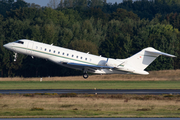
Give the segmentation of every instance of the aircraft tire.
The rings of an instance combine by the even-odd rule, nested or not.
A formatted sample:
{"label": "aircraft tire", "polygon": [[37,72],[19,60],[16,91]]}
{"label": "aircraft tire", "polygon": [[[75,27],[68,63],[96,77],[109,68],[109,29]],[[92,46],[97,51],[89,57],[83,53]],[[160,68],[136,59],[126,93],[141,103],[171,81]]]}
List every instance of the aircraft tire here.
{"label": "aircraft tire", "polygon": [[88,74],[86,72],[84,75],[83,73],[83,78],[86,79],[88,78]]}

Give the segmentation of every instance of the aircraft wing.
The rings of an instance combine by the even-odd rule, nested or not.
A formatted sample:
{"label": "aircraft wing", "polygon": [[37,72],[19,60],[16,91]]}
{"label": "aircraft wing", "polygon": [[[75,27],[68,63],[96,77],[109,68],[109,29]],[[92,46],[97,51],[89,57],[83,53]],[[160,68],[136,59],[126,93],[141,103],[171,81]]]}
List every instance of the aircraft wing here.
{"label": "aircraft wing", "polygon": [[84,64],[74,63],[62,62],[62,64],[70,66],[79,67],[86,67],[98,69],[111,69],[115,67],[103,66],[94,65]]}

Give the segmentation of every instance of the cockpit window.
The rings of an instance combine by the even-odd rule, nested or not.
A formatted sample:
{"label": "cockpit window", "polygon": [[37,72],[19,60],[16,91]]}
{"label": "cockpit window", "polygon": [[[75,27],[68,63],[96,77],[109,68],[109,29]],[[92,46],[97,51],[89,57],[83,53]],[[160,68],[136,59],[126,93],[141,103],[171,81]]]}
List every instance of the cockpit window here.
{"label": "cockpit window", "polygon": [[24,44],[24,42],[22,41],[17,41],[16,43]]}

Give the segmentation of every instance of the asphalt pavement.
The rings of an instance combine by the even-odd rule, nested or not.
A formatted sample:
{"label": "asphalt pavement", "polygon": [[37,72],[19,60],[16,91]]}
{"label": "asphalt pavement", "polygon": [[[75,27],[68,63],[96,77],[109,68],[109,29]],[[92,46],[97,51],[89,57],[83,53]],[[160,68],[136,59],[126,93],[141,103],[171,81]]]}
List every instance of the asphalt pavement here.
{"label": "asphalt pavement", "polygon": [[171,90],[163,89],[131,89],[133,90],[127,89],[95,89],[97,90],[93,89],[34,89],[36,90],[32,89],[27,89],[25,90],[0,90],[0,93],[3,94],[16,94],[16,93],[20,94],[37,93],[55,93],[59,94],[68,93],[87,94],[140,94],[138,95],[145,94],[145,95],[148,94],[158,95],[165,94],[180,94],[180,89],[174,89],[176,90],[169,89]]}

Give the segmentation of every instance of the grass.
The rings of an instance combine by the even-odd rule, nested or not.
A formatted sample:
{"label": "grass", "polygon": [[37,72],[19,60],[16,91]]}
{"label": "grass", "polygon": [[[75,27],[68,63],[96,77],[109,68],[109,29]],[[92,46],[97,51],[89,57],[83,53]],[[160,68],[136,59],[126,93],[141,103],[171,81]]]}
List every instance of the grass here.
{"label": "grass", "polygon": [[42,78],[42,82],[40,82],[40,78],[17,78],[19,77],[11,78],[0,78],[0,89],[95,89],[93,88],[102,89],[180,89],[180,70],[163,70],[161,71],[152,71],[151,70],[150,75],[124,75],[120,74],[110,75],[93,75],[89,76],[89,78],[85,80],[82,76],[66,77],[50,77]]}
{"label": "grass", "polygon": [[[152,71],[148,72],[151,74],[147,75],[134,75],[130,74],[128,75],[124,74],[120,74],[104,75],[90,75],[88,79],[86,81],[176,81],[180,80],[180,70],[162,70],[160,71]],[[81,76],[70,76],[68,77],[46,77],[42,78],[42,81],[85,81],[84,78]],[[10,78],[11,77],[7,78],[0,78],[0,81],[40,81],[41,78],[30,78],[16,77]]]}
{"label": "grass", "polygon": [[[81,76],[77,76],[61,77],[48,77],[42,78],[42,81],[177,81],[180,80],[180,70],[162,70],[160,71],[152,71],[148,72],[151,74],[147,75],[133,75],[129,74],[129,75],[124,74],[120,74],[104,75],[90,75],[88,79],[86,80]],[[10,78],[11,77],[7,78],[0,78],[0,81],[40,81],[40,78],[30,78],[16,77]]]}
{"label": "grass", "polygon": [[180,89],[180,81],[46,81],[42,82],[32,81],[0,81],[0,88],[1,90],[10,89],[95,89],[93,88],[100,89]]}
{"label": "grass", "polygon": [[[40,117],[101,117],[180,117],[180,95],[125,95],[121,94],[111,95],[105,94],[107,95],[83,94],[74,94],[76,93],[58,95],[57,93],[46,93],[44,94],[36,93],[34,94],[14,94],[6,95],[0,94],[0,118]],[[43,82],[40,82],[40,78],[0,78],[0,89],[65,89],[126,89],[180,89],[180,70],[166,70],[162,71],[151,71],[149,76],[137,75],[92,75],[86,80],[83,79],[82,76],[70,77],[51,77],[43,78]]]}
{"label": "grass", "polygon": [[[174,95],[170,98],[166,97],[163,95],[148,95],[148,100],[146,95],[93,95],[89,96],[81,94],[76,97],[60,97],[60,95],[56,95],[52,96],[48,95],[35,95],[32,97],[28,97],[21,95],[5,95],[1,96],[0,101],[0,118],[13,117],[179,117],[180,112],[179,107],[180,109],[180,98],[178,95]],[[128,101],[124,100],[128,99]]]}
{"label": "grass", "polygon": [[42,78],[42,82],[40,82],[40,78],[17,78],[19,77],[11,78],[0,78],[0,89],[95,89],[93,88],[100,89],[180,89],[180,70],[163,70],[161,71],[152,71],[151,70],[150,75],[124,75],[120,74],[110,75],[93,75],[89,76],[89,78],[85,80],[82,76],[66,77],[50,77]]}

